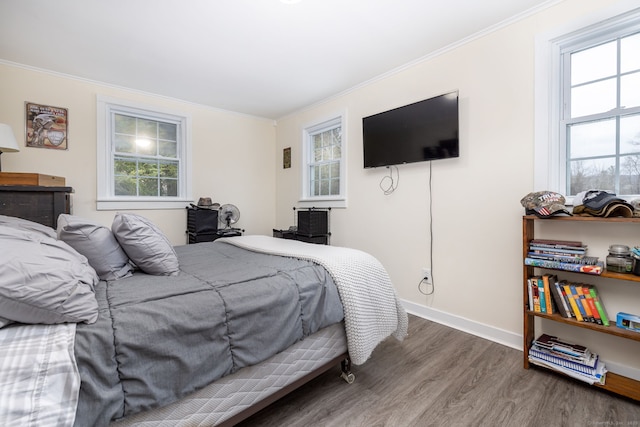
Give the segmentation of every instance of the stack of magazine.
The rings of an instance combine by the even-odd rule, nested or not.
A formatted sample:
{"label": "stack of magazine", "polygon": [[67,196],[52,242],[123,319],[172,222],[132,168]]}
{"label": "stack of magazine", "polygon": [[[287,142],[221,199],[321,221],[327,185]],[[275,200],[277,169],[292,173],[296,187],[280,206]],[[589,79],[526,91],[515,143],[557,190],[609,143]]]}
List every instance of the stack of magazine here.
{"label": "stack of magazine", "polygon": [[606,370],[604,362],[600,360],[598,355],[589,351],[586,347],[560,340],[558,337],[542,334],[539,338],[534,341],[529,351],[528,359],[531,363],[549,368],[590,384],[605,384]]}
{"label": "stack of magazine", "polygon": [[534,239],[530,241],[529,250],[525,259],[525,264],[532,266],[600,275],[604,268],[604,263],[599,261],[598,257],[587,256],[587,246],[580,242],[559,240]]}

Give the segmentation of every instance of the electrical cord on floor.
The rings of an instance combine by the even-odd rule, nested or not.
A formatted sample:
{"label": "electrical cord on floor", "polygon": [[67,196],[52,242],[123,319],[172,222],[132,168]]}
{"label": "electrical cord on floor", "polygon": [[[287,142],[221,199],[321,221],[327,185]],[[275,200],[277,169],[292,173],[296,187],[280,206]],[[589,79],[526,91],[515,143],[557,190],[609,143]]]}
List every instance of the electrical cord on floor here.
{"label": "electrical cord on floor", "polygon": [[[397,189],[399,182],[399,171],[397,166],[387,166],[390,172],[389,176],[383,177],[379,185],[383,191],[384,195],[389,195],[393,193]],[[395,168],[396,172],[397,179],[394,181],[393,174],[393,168]],[[383,187],[383,183],[386,181],[390,181],[387,187]]]}
{"label": "electrical cord on floor", "polygon": [[[432,194],[432,163],[433,162],[429,161],[429,179],[428,183],[429,197],[429,226],[430,256],[430,260],[429,264],[431,269],[431,283],[426,282],[424,277],[418,284],[418,291],[425,295],[430,295],[434,294],[435,290],[435,283],[433,263],[433,227]],[[427,291],[424,291],[422,288],[425,282],[427,286]]]}

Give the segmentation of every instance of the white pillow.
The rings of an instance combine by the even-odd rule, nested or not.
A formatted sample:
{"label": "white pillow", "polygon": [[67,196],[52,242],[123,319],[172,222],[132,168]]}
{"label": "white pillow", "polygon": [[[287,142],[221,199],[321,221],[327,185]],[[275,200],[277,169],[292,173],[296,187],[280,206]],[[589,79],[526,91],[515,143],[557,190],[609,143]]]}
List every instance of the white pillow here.
{"label": "white pillow", "polygon": [[119,244],[112,232],[109,228],[76,216],[61,214],[58,218],[57,232],[59,239],[65,242],[87,258],[89,263],[95,270],[101,280],[117,280],[132,275],[133,269],[128,257]]}
{"label": "white pillow", "polygon": [[0,313],[4,319],[2,323],[7,324],[7,320],[17,322],[38,324],[74,323],[81,322],[92,323],[97,320],[98,306],[94,293],[94,286],[99,282],[95,271],[88,263],[86,258],[78,253],[66,243],[38,232],[15,228],[5,225],[0,225]]}
{"label": "white pillow", "polygon": [[175,250],[166,236],[152,223],[147,219],[139,215],[127,213],[117,213],[112,224],[112,231],[123,249],[131,260],[145,273],[155,275],[177,275],[179,271],[179,263]]}

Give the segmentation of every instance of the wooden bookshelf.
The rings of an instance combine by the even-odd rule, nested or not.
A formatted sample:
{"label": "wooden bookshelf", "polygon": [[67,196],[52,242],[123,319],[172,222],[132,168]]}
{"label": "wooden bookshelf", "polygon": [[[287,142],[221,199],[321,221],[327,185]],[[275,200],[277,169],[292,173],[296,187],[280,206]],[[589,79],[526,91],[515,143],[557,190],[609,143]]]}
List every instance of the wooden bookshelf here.
{"label": "wooden bookshelf", "polygon": [[[527,256],[530,241],[535,238],[534,225],[536,221],[546,222],[551,221],[591,222],[618,223],[640,223],[640,218],[607,218],[574,216],[570,217],[556,217],[543,219],[530,215],[524,215],[522,225],[523,233],[522,237],[523,289],[523,340],[524,369],[528,369],[533,364],[529,362],[528,355],[530,349],[535,338],[535,318],[537,317],[622,338],[640,342],[640,333],[616,327],[614,319],[610,319],[610,326],[599,325],[588,322],[581,322],[571,318],[565,318],[558,314],[539,313],[529,310],[527,281],[530,277],[535,276],[535,269],[539,269],[559,272],[563,271],[525,265],[524,260]],[[640,381],[620,375],[614,372],[608,371],[604,385],[594,383],[594,387],[636,400],[640,402]],[[586,274],[584,275],[594,279],[604,278],[640,283],[640,276],[605,271],[600,275]],[[637,298],[640,302],[640,290]],[[571,272],[573,274],[585,274],[581,273]],[[548,368],[553,372],[558,372]]]}

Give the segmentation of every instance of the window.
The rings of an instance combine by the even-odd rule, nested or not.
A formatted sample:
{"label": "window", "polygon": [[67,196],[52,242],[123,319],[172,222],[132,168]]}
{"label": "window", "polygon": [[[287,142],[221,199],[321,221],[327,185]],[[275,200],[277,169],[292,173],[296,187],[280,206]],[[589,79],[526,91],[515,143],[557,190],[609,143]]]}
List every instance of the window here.
{"label": "window", "polygon": [[190,201],[190,177],[188,173],[189,158],[188,117],[165,111],[156,111],[126,102],[99,97],[98,105],[98,209],[135,209],[184,208],[184,203]]}
{"label": "window", "polygon": [[605,189],[620,195],[640,194],[640,31],[632,34],[620,36],[582,48],[566,48],[562,55],[563,72],[562,83],[564,100],[560,124],[561,134],[565,137],[566,155],[566,194],[573,195],[588,189]]}
{"label": "window", "polygon": [[[303,153],[304,157],[303,182],[303,191],[302,202],[313,202],[315,207],[332,206],[344,206],[345,197],[345,176],[344,169],[345,165],[344,156],[345,149],[343,133],[343,116],[339,116],[305,128],[303,136],[304,144]],[[338,201],[343,203],[334,203]]]}
{"label": "window", "polygon": [[588,189],[604,189],[623,196],[640,195],[640,30],[640,11],[632,11],[609,19],[605,17],[598,23],[543,40],[547,47],[541,50],[538,45],[536,86],[549,88],[547,93],[542,95],[537,90],[536,101],[536,188],[553,190],[571,196]]}

